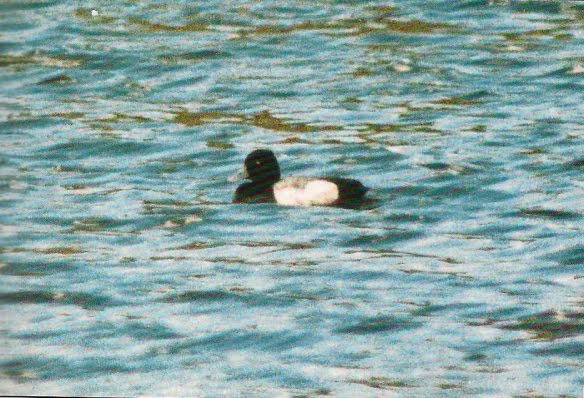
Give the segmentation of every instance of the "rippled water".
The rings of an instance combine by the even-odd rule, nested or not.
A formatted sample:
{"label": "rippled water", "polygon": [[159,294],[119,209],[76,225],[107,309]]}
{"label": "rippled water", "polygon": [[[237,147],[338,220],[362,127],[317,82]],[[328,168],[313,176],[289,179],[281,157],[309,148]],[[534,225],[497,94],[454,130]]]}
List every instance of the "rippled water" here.
{"label": "rippled water", "polygon": [[[0,394],[102,395],[360,397],[581,396],[584,383],[584,1],[485,1],[314,2],[132,1],[84,2],[7,0],[0,3],[2,225]],[[257,147],[272,148],[279,158],[284,175],[336,175],[357,178],[372,189],[375,205],[363,210],[230,204],[235,185],[226,179],[241,168],[245,154]]]}

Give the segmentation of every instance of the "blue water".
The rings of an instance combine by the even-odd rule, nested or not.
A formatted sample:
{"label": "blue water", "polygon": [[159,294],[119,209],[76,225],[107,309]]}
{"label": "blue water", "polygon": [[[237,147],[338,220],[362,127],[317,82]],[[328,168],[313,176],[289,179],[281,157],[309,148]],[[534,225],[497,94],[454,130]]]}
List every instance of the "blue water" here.
{"label": "blue water", "polygon": [[[0,2],[1,177],[0,394],[235,397],[438,397],[583,397],[584,363],[584,1],[315,1],[311,2],[137,1],[7,1]],[[335,175],[357,178],[370,188],[374,204],[362,210],[230,204],[236,184],[227,179],[241,168],[245,155],[258,146],[274,150],[285,175]]]}

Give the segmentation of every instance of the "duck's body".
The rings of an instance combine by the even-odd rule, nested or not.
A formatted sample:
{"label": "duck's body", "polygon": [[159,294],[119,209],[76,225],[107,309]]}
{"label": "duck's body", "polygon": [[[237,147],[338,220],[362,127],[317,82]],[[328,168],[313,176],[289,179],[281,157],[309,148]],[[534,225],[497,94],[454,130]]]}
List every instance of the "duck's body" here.
{"label": "duck's body", "polygon": [[244,183],[237,188],[233,201],[237,203],[264,203],[275,202],[282,205],[293,206],[327,206],[354,207],[363,202],[367,189],[358,180],[332,177],[313,178],[303,177],[291,177],[280,180],[280,169],[274,154],[268,150],[256,150],[248,155],[245,161],[245,170],[251,182]]}

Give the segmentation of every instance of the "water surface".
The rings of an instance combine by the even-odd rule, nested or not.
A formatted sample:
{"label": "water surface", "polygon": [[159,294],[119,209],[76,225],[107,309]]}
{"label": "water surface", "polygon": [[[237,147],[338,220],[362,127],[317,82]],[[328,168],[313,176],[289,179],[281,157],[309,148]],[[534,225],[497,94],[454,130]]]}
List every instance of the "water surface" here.
{"label": "water surface", "polygon": [[[2,250],[0,392],[4,394],[157,396],[352,397],[581,396],[584,379],[584,139],[584,3],[577,1],[488,1],[312,2],[136,1],[80,2],[7,0],[0,4]],[[337,175],[357,178],[370,188],[376,205],[360,210],[230,204],[235,185],[226,179],[241,168],[245,154],[260,146],[275,150],[285,175]]]}

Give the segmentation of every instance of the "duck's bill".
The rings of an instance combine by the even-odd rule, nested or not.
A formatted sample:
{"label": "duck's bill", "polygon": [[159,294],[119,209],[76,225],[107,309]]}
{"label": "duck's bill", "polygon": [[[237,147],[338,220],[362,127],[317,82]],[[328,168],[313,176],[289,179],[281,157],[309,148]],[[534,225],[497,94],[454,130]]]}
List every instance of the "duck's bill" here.
{"label": "duck's bill", "polygon": [[248,175],[246,171],[244,170],[242,170],[237,173],[232,175],[227,178],[227,181],[232,183],[237,182],[244,180],[248,178]]}

